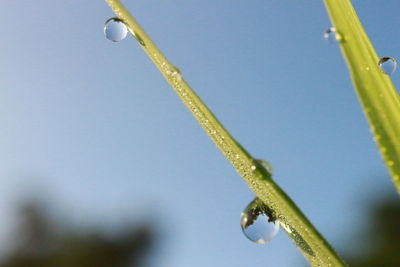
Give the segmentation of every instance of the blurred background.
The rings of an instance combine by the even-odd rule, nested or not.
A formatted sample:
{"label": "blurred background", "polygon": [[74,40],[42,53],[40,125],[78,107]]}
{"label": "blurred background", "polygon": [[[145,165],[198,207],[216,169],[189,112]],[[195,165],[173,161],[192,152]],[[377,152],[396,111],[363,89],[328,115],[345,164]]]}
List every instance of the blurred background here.
{"label": "blurred background", "polygon": [[[2,33],[0,37],[0,108],[1,120],[0,145],[0,266],[127,266],[193,267],[200,266],[306,266],[305,260],[282,230],[270,244],[258,245],[247,240],[241,232],[240,213],[255,196],[209,139],[131,36],[116,44],[106,40],[103,33],[104,22],[114,15],[104,1],[29,1],[0,1]],[[400,266],[399,245],[400,202],[372,138],[338,47],[325,41],[321,35],[331,25],[322,1],[257,0],[253,1],[161,1],[127,0],[123,2],[164,53],[181,71],[185,78],[231,133],[253,156],[269,161],[273,166],[275,180],[292,198],[316,227],[352,266]],[[400,58],[400,37],[394,30],[400,23],[398,0],[374,1],[353,0],[353,4],[379,55]],[[400,84],[399,71],[391,76],[396,87]]]}

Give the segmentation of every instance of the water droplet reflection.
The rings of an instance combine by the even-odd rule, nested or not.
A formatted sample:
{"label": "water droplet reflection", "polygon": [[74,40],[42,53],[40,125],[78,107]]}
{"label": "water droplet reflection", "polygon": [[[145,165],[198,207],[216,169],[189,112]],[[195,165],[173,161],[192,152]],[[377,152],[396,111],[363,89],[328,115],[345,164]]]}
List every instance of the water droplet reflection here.
{"label": "water droplet reflection", "polygon": [[383,57],[379,60],[378,64],[382,71],[386,74],[390,75],[394,73],[396,71],[397,67],[397,63],[396,59],[395,59],[391,57]]}
{"label": "water droplet reflection", "polygon": [[328,41],[328,42],[333,44],[334,43],[340,42],[342,39],[341,35],[337,32],[336,28],[332,27],[325,31],[323,35],[324,39]]}
{"label": "water droplet reflection", "polygon": [[244,234],[249,240],[258,244],[264,244],[270,242],[277,234],[279,230],[279,223],[273,215],[271,210],[259,199],[255,198],[244,210],[241,215],[241,227]]}
{"label": "water droplet reflection", "polygon": [[121,19],[117,18],[114,17],[107,20],[104,25],[104,33],[107,39],[113,42],[118,42],[126,38],[128,31],[128,30],[125,24]]}

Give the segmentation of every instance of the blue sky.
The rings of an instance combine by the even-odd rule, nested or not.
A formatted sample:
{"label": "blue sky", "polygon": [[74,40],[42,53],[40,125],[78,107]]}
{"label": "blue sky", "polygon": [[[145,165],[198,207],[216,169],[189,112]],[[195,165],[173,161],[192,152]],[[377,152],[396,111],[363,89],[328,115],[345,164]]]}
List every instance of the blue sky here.
{"label": "blue sky", "polygon": [[[7,240],[14,221],[13,205],[25,195],[39,191],[41,197],[50,199],[63,218],[80,225],[115,226],[126,220],[150,220],[159,228],[161,245],[151,262],[154,266],[168,267],[225,266],[299,266],[305,260],[282,231],[270,244],[262,246],[251,243],[241,233],[239,221],[241,212],[254,196],[239,176],[214,146],[131,36],[119,43],[112,43],[103,38],[103,23],[114,15],[104,1],[29,1],[15,0],[2,3],[0,9],[3,32],[0,36],[1,84],[0,104],[2,127],[0,134],[0,217],[0,240]],[[349,251],[356,247],[352,240],[357,232],[367,225],[366,216],[367,205],[385,195],[396,194],[372,139],[338,47],[323,41],[322,34],[330,25],[322,1],[257,0],[253,1],[185,1],[137,0],[123,2],[168,58],[181,70],[184,77],[230,132],[253,156],[267,160],[273,165],[275,180],[293,199],[331,244],[340,250]],[[398,0],[374,1],[357,1],[353,3],[379,55],[400,58],[399,35],[393,30],[400,22]],[[399,72],[392,75],[395,86],[399,87]]]}

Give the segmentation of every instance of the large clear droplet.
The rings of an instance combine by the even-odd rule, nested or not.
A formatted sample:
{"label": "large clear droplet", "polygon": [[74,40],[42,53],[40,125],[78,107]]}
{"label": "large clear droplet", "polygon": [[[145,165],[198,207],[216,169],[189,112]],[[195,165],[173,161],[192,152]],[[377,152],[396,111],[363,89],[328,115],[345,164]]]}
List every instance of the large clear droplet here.
{"label": "large clear droplet", "polygon": [[271,210],[259,199],[255,198],[244,210],[241,215],[241,227],[244,234],[249,240],[258,244],[264,244],[270,242],[277,234],[279,230],[279,223],[273,215]]}
{"label": "large clear droplet", "polygon": [[104,33],[107,39],[113,42],[118,42],[126,38],[128,31],[127,27],[124,22],[120,19],[114,17],[107,20],[104,25]]}
{"label": "large clear droplet", "polygon": [[386,74],[390,75],[394,73],[396,71],[397,67],[397,63],[396,59],[395,59],[391,57],[383,57],[379,60],[378,64],[382,71]]}
{"label": "large clear droplet", "polygon": [[331,27],[325,31],[323,35],[324,39],[328,41],[328,42],[333,44],[334,43],[340,42],[342,39],[341,35],[338,33],[335,27]]}

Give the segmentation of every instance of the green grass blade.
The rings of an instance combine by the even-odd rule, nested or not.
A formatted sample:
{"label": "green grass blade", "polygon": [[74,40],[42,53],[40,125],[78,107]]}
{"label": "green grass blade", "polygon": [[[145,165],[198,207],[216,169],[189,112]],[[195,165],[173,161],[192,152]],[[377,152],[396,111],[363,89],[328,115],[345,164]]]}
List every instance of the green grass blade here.
{"label": "green grass blade", "polygon": [[345,264],[294,203],[271,178],[271,174],[243,148],[228,132],[216,118],[198,96],[194,92],[178,72],[177,68],[169,62],[122,4],[117,0],[106,0],[118,18],[124,21],[128,27],[130,31],[159,70],[215,144],[243,178],[251,189],[255,192],[256,196],[264,202],[271,210],[278,219],[283,227],[313,267],[314,266],[345,266]]}
{"label": "green grass blade", "polygon": [[396,90],[393,85],[389,76],[383,73],[378,65],[379,58],[362,26],[352,5],[349,0],[325,0],[325,4],[333,24],[340,36],[340,44],[341,50],[346,61],[357,93],[370,126],[372,133],[382,155],[385,163],[389,170],[397,190],[400,194],[400,98]]}

